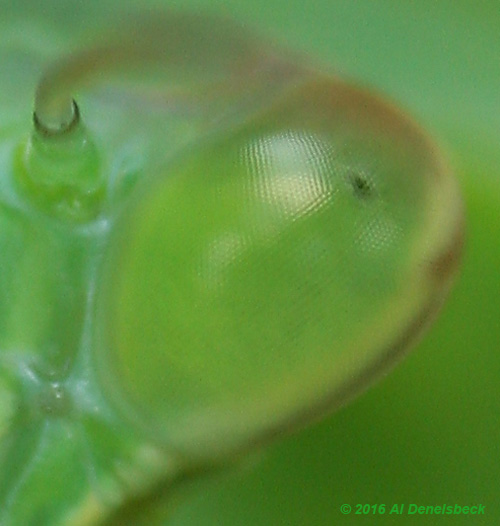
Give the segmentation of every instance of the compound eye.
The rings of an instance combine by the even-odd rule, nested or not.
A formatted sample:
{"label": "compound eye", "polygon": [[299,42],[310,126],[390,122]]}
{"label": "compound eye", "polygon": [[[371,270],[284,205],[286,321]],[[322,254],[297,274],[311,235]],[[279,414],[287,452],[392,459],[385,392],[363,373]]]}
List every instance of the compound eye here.
{"label": "compound eye", "polygon": [[350,86],[329,79],[319,80],[288,91],[276,104],[230,132],[213,137],[189,157],[170,166],[143,190],[119,219],[102,272],[98,310],[99,333],[96,358],[103,385],[113,403],[159,441],[178,446],[191,454],[218,456],[264,440],[281,429],[298,426],[346,401],[389,367],[415,340],[442,302],[460,252],[461,208],[456,186],[431,142],[409,119],[384,101]]}

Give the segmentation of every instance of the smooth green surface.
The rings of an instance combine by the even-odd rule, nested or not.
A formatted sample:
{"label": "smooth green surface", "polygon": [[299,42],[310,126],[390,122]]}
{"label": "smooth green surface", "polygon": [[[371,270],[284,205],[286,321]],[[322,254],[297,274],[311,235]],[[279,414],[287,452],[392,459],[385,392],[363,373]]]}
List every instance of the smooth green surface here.
{"label": "smooth green surface", "polygon": [[[221,10],[252,22],[307,51],[341,71],[376,86],[406,105],[447,144],[453,163],[464,186],[468,213],[467,246],[463,275],[441,320],[419,350],[383,383],[324,423],[274,448],[263,462],[243,476],[201,491],[179,509],[171,524],[352,524],[360,519],[339,514],[340,503],[373,503],[469,504],[482,502],[488,507],[485,517],[452,517],[455,524],[472,519],[481,524],[496,524],[500,515],[495,494],[500,480],[497,449],[498,425],[499,334],[498,313],[499,282],[498,155],[497,147],[500,111],[498,93],[499,15],[496,3],[444,2],[322,2],[306,7],[303,3],[259,2],[220,3]],[[60,1],[54,18],[50,7],[27,3],[15,8],[27,10],[23,24],[2,32],[3,76],[1,133],[4,152],[10,152],[19,138],[28,136],[33,89],[44,64],[75,42],[85,40],[94,21],[80,17],[76,5]],[[138,158],[147,155],[139,137],[127,138],[127,125],[122,136],[108,141],[108,148],[121,143],[110,171],[123,185],[115,188],[110,199],[117,199],[128,180],[133,181]],[[109,440],[109,431],[93,432],[100,444],[94,452],[106,460],[108,443],[119,442],[116,436]],[[50,323],[42,329],[28,322],[22,337],[50,338]],[[81,503],[78,475],[65,488],[66,495]],[[69,437],[60,421],[48,430],[46,437]],[[365,518],[372,524],[406,519],[383,517]],[[125,123],[133,122],[133,116],[124,115],[115,104],[116,115]],[[105,143],[110,131],[104,126],[95,131]],[[51,30],[38,22],[44,9],[50,22]],[[55,466],[60,465],[65,451],[53,451]],[[14,458],[10,475],[3,474],[7,482],[18,475]],[[29,433],[18,435],[28,442],[23,451],[30,452]],[[9,170],[8,155],[1,160],[4,174]],[[436,518],[418,517],[419,521],[434,525]],[[37,279],[28,279],[36,294],[45,294],[37,290]],[[11,220],[7,229],[16,229],[17,219]],[[23,51],[25,41],[30,42],[29,52]],[[99,116],[99,106],[88,110]],[[55,244],[65,235],[54,234]],[[96,426],[90,418],[84,425]],[[43,270],[43,243],[40,263]],[[56,263],[64,267],[64,257]],[[19,60],[27,67],[18,69]]]}

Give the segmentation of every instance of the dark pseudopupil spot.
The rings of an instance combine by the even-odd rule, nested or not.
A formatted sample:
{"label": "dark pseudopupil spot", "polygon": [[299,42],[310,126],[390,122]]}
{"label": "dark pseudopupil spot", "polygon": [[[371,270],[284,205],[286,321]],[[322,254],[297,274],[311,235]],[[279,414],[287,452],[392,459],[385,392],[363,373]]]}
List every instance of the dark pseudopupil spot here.
{"label": "dark pseudopupil spot", "polygon": [[352,187],[355,196],[360,199],[367,199],[373,195],[373,189],[372,187],[366,178],[358,174],[351,174],[349,177],[349,181]]}

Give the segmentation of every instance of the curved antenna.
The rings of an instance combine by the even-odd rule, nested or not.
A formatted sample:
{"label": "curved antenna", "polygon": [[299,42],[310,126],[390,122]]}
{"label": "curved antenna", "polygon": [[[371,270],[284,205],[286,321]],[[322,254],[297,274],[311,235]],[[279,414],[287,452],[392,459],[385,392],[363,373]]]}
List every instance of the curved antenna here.
{"label": "curved antenna", "polygon": [[212,16],[178,13],[139,15],[119,30],[109,34],[105,42],[95,47],[64,58],[48,69],[39,83],[35,98],[35,122],[40,130],[47,134],[59,133],[68,130],[78,117],[73,97],[82,87],[100,80],[111,74],[133,72],[139,69],[155,67],[172,75],[168,82],[195,83],[204,90],[213,87],[231,86],[235,84],[248,88],[248,82],[274,82],[287,77],[296,67],[281,54],[274,53],[270,48],[249,35],[245,29],[232,22]]}
{"label": "curved antenna", "polygon": [[270,45],[252,36],[242,27],[233,22],[208,15],[169,12],[138,14],[119,24],[119,29],[110,30],[102,42],[61,59],[48,68],[39,83],[35,96],[34,129],[24,151],[24,157],[17,170],[18,180],[30,199],[57,216],[80,221],[90,220],[99,214],[105,184],[102,177],[97,149],[81,120],[78,106],[74,99],[75,94],[88,85],[101,82],[111,76],[154,72],[168,75],[167,87],[183,88],[183,96],[192,102],[203,103],[211,113],[224,116],[227,108],[232,112],[256,101],[260,104],[296,76],[302,76],[306,69],[297,59],[288,58],[284,52],[275,52]]}

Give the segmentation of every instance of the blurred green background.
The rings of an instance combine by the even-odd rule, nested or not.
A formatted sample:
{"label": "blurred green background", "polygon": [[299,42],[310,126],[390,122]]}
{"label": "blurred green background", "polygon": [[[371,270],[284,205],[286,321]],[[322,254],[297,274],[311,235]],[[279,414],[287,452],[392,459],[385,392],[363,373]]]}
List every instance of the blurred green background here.
{"label": "blurred green background", "polygon": [[[409,524],[408,516],[341,515],[341,504],[366,504],[471,505],[484,504],[484,516],[416,516],[419,524],[437,524],[447,520],[457,524],[500,524],[500,259],[500,3],[496,0],[321,0],[308,3],[301,0],[186,0],[182,2],[148,1],[141,4],[209,9],[229,15],[287,45],[308,54],[329,69],[385,93],[407,109],[440,141],[462,185],[467,211],[467,238],[462,273],[438,322],[414,352],[388,376],[348,406],[326,420],[271,447],[237,473],[188,488],[169,523],[173,526],[235,526],[387,524]],[[0,2],[1,12],[24,9],[28,17],[51,17],[59,32],[49,34],[41,54],[56,56],[57,47],[71,37],[76,25],[64,25],[68,18],[78,21],[77,11],[83,4],[62,0],[45,3],[32,0],[18,3]],[[35,87],[29,83],[15,90],[16,102],[10,110],[25,112],[27,121],[31,110],[28,102]],[[38,30],[27,22],[22,35],[36,37]],[[88,1],[86,8],[93,4],[119,5],[116,0]]]}

